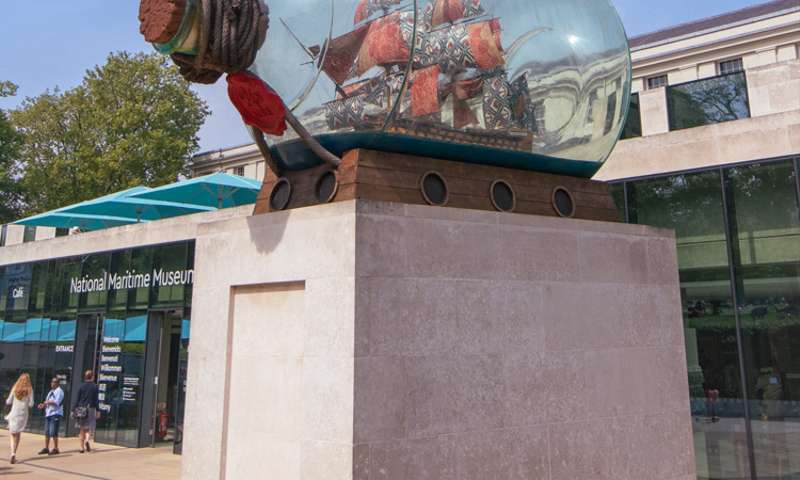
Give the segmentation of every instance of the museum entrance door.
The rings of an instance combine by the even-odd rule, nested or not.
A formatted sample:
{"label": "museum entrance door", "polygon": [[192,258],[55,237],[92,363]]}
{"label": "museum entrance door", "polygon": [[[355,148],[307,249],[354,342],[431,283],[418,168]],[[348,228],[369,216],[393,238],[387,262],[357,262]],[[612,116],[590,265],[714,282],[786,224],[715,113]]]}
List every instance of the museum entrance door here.
{"label": "museum entrance door", "polygon": [[74,426],[74,422],[70,421],[70,412],[76,403],[78,390],[83,382],[83,375],[85,371],[90,369],[97,372],[99,354],[101,346],[102,314],[96,313],[78,315],[76,326],[76,334],[73,360],[74,364],[70,381],[70,398],[63,404],[66,423],[67,435],[74,435],[78,433]]}
{"label": "museum entrance door", "polygon": [[[152,310],[148,313],[148,333],[146,350],[145,383],[143,391],[142,420],[142,428],[140,434],[140,446],[155,446],[168,443],[179,444],[181,438],[182,426],[183,387],[185,374],[183,345],[182,344],[184,318],[182,309]],[[180,447],[175,447],[176,453],[180,453]]]}

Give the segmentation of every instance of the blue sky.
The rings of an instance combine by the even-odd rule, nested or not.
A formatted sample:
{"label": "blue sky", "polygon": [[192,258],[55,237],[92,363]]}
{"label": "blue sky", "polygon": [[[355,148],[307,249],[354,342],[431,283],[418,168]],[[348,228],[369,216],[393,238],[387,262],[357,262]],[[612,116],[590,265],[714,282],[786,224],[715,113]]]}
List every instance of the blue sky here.
{"label": "blue sky", "polygon": [[[118,50],[137,51],[152,51],[138,32],[138,0],[39,0],[35,2],[16,0],[4,2],[4,13],[0,18],[0,80],[11,80],[20,86],[17,97],[0,99],[0,108],[13,109],[26,96],[34,96],[54,87],[69,89],[80,82],[85,70],[103,62],[109,52]],[[647,2],[640,0],[612,0],[619,12],[630,36],[646,33],[677,24],[726,12],[762,2],[758,0],[671,0],[667,2]],[[194,87],[207,102],[213,112],[200,132],[201,150],[213,150],[250,141],[235,110],[229,103],[223,81],[216,85]]]}

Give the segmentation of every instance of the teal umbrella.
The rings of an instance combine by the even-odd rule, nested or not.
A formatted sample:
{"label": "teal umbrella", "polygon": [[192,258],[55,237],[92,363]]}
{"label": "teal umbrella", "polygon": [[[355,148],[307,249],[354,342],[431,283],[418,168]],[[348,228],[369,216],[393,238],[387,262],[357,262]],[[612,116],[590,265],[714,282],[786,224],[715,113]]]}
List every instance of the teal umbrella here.
{"label": "teal umbrella", "polygon": [[79,227],[82,231],[97,230],[136,222],[136,218],[114,215],[103,215],[75,212],[67,213],[68,209],[90,204],[95,202],[113,199],[149,190],[149,187],[140,186],[114,193],[95,199],[90,200],[29,217],[15,222],[16,224],[62,228]]}
{"label": "teal umbrella", "polygon": [[48,212],[23,219],[16,222],[16,224],[36,226],[40,226],[60,228],[68,228],[77,227],[84,231],[98,230],[128,224],[136,223],[136,219],[121,217],[96,215],[80,214],[60,213],[55,212]]}
{"label": "teal umbrella", "polygon": [[154,220],[188,214],[216,210],[212,207],[148,199],[133,198],[132,195],[149,191],[148,187],[139,186],[126,190],[61,208],[18,221],[17,224],[57,227],[65,228],[78,227],[84,230],[95,230],[144,221]]}
{"label": "teal umbrella", "polygon": [[206,176],[198,177],[133,194],[132,198],[155,200],[220,208],[225,208],[255,203],[256,199],[261,187],[262,182],[239,176],[223,173],[216,173]]}
{"label": "teal umbrella", "polygon": [[105,197],[64,208],[60,212],[67,213],[109,216],[128,218],[134,221],[155,220],[189,214],[216,210],[216,208],[206,206],[149,199],[143,199],[124,195],[110,198]]}

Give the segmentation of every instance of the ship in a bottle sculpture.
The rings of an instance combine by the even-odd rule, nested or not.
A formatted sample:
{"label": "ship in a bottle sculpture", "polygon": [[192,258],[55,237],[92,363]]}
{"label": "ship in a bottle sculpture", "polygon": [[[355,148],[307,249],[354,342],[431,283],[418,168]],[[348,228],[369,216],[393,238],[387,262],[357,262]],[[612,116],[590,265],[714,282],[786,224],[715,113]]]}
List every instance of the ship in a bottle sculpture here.
{"label": "ship in a bottle sculpture", "polygon": [[[237,107],[272,171],[271,196],[279,195],[271,208],[306,205],[314,202],[290,202],[291,185],[281,193],[274,191],[279,179],[297,184],[298,172],[337,170],[349,151],[391,152],[382,157],[403,156],[406,165],[418,159],[422,169],[438,171],[425,158],[498,167],[505,196],[520,197],[509,179],[534,172],[578,179],[589,179],[611,153],[624,125],[630,94],[630,57],[625,33],[615,9],[605,0],[271,0],[268,5],[259,0],[142,0],[140,11],[141,31],[163,53],[171,54],[187,80],[211,84],[226,73],[231,102]],[[327,180],[334,186],[315,185],[316,195],[330,201],[344,182],[340,174]],[[438,174],[439,190],[449,188],[443,174]]]}

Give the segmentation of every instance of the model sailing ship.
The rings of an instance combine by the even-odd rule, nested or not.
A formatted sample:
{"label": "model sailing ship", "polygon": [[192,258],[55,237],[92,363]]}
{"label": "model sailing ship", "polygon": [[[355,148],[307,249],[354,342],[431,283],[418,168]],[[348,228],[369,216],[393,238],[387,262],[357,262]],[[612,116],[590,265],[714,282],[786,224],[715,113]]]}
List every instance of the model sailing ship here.
{"label": "model sailing ship", "polygon": [[[328,127],[331,131],[384,129],[388,132],[460,143],[476,143],[531,153],[536,126],[533,103],[530,99],[527,74],[510,79],[506,67],[508,60],[523,43],[546,29],[533,30],[519,37],[507,51],[502,48],[500,20],[487,15],[479,0],[434,0],[417,13],[421,21],[415,33],[413,6],[401,0],[360,0],[354,16],[354,29],[323,44],[306,49],[320,68],[336,85],[336,98],[324,105]],[[361,79],[374,70],[377,75]]]}

